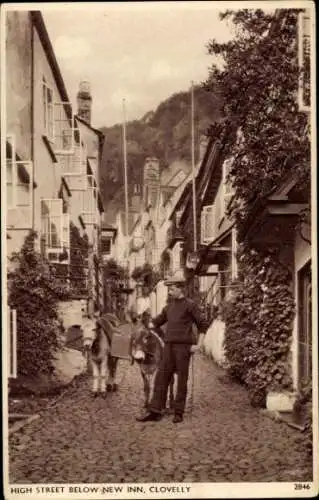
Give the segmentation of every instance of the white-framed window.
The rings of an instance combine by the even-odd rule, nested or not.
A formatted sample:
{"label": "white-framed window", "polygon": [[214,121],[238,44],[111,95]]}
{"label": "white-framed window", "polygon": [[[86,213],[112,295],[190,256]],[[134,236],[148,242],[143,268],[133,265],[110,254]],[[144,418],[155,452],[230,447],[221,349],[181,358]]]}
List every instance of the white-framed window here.
{"label": "white-framed window", "polygon": [[43,122],[44,130],[45,134],[50,141],[54,143],[54,95],[53,88],[49,86],[43,77],[42,84],[42,95],[43,117]]}
{"label": "white-framed window", "polygon": [[7,346],[8,348],[7,354],[8,356],[8,378],[17,378],[17,311],[7,306],[7,310],[8,342]]}
{"label": "white-framed window", "polygon": [[47,259],[52,262],[59,262],[59,255],[63,253],[63,239],[65,237],[63,226],[64,219],[63,208],[63,200],[56,198],[52,199],[41,199],[41,239],[44,250],[44,254]]}
{"label": "white-framed window", "polygon": [[6,136],[6,178],[7,200],[7,226],[13,229],[28,229],[32,227],[33,188],[33,164],[31,161],[17,160],[15,141],[15,136],[11,134]]}
{"label": "white-framed window", "polygon": [[298,89],[298,105],[300,111],[310,112],[311,100],[311,38],[310,17],[309,10],[305,12],[299,13],[298,18],[298,65],[301,72]]}
{"label": "white-framed window", "polygon": [[74,147],[74,129],[72,125],[74,120],[72,113],[72,106],[70,102],[54,102],[54,131],[55,153],[58,154],[72,154]]}
{"label": "white-framed window", "polygon": [[80,133],[78,129],[72,129],[72,145],[73,143],[71,154],[59,154],[59,164],[61,165],[62,175],[86,175],[87,171],[86,161],[87,161],[86,147],[81,139]]}
{"label": "white-framed window", "polygon": [[232,240],[231,259],[231,274],[232,280],[233,280],[237,279],[238,275],[237,250],[238,252],[237,235],[237,231],[235,227],[234,229],[233,227],[231,236]]}
{"label": "white-framed window", "polygon": [[222,212],[221,216],[225,215],[228,205],[234,194],[234,190],[232,186],[231,182],[228,177],[229,173],[230,170],[234,161],[234,157],[232,157],[225,160],[222,167],[222,207],[221,205]]}
{"label": "white-framed window", "polygon": [[6,140],[6,145],[7,149],[6,156],[6,178],[7,200],[7,209],[16,208],[17,194],[17,177],[16,158],[15,135],[7,135]]}
{"label": "white-framed window", "polygon": [[83,198],[82,211],[85,224],[97,224],[97,196],[98,196],[96,184],[95,183],[95,179],[93,175],[87,175],[87,189],[83,193]]}
{"label": "white-framed window", "polygon": [[214,239],[215,235],[215,225],[216,208],[214,204],[212,205],[208,205],[203,207],[201,214],[201,243],[205,245]]}

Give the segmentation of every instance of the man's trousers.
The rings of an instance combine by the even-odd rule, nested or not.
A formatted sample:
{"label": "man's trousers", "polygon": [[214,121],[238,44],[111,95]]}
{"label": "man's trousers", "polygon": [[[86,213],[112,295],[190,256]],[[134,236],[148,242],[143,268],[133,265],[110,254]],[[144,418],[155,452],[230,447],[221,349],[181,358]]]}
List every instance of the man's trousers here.
{"label": "man's trousers", "polygon": [[177,375],[177,388],[174,406],[174,410],[176,414],[183,414],[185,408],[187,393],[187,386],[190,360],[191,354],[190,350],[191,346],[190,344],[167,343],[164,346],[163,356],[156,377],[154,391],[152,399],[149,405],[149,410],[152,412],[161,413],[165,407],[168,387],[172,376],[175,372]]}

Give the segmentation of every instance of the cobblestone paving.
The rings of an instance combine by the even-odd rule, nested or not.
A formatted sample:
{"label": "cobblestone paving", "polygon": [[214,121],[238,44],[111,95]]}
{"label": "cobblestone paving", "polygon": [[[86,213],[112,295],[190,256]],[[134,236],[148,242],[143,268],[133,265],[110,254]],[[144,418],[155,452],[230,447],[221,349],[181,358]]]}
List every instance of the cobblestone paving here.
{"label": "cobblestone paving", "polygon": [[167,416],[160,422],[138,423],[134,418],[140,413],[142,398],[142,380],[137,366],[131,367],[125,360],[120,363],[119,380],[125,375],[118,393],[108,394],[105,400],[101,398],[92,399],[89,392],[90,380],[85,379],[39,419],[10,438],[9,474],[11,483],[69,483],[178,482],[307,481],[312,481],[311,465],[298,441],[299,432],[279,422],[274,422],[258,410],[251,407],[245,390],[236,384],[225,384],[222,380],[222,371],[206,358],[197,355],[194,361],[194,406],[189,399],[183,424],[172,424],[172,416]]}

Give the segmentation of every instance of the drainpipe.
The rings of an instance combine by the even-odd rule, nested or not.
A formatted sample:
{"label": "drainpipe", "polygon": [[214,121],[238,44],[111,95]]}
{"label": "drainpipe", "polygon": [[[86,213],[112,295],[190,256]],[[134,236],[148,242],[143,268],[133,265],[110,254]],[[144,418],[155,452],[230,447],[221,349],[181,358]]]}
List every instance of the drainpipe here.
{"label": "drainpipe", "polygon": [[35,138],[34,127],[34,72],[34,27],[32,18],[30,13],[29,16],[30,16],[31,32],[31,158],[33,169],[33,175],[32,198],[32,230],[35,230],[35,189],[34,185],[36,176],[35,175],[34,149],[34,142]]}

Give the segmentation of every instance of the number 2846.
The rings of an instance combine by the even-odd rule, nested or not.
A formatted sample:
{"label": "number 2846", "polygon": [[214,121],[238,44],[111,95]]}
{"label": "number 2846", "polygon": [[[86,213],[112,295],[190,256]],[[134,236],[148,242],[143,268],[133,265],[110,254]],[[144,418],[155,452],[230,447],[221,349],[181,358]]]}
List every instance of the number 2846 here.
{"label": "number 2846", "polygon": [[310,485],[306,483],[294,483],[294,489],[297,490],[308,490],[310,489]]}

